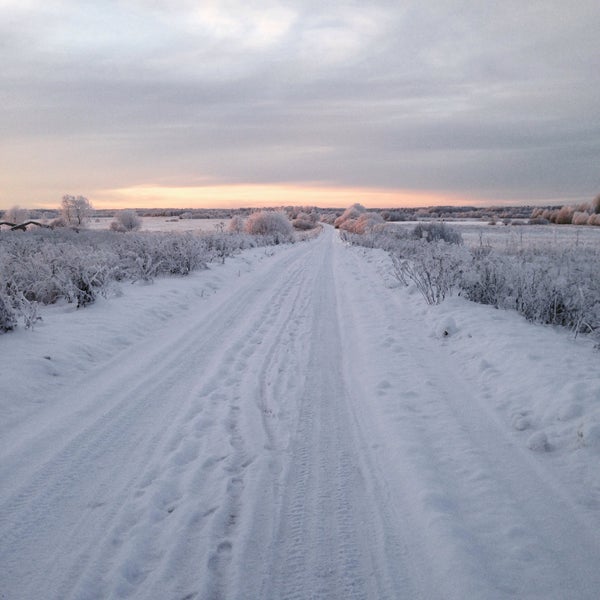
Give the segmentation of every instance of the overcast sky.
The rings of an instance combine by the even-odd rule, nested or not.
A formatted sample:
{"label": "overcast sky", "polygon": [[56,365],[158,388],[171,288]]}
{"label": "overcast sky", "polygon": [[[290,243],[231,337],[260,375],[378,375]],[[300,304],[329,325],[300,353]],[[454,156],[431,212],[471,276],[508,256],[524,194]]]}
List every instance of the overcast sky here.
{"label": "overcast sky", "polygon": [[249,201],[254,192],[275,203],[288,204],[281,195],[290,190],[294,203],[321,204],[350,197],[367,204],[448,203],[558,203],[588,200],[600,192],[600,4],[599,0],[409,1],[320,1],[64,0],[0,0],[0,207],[57,205],[64,193],[87,195],[96,205],[200,204],[215,199],[235,203],[236,192]]}

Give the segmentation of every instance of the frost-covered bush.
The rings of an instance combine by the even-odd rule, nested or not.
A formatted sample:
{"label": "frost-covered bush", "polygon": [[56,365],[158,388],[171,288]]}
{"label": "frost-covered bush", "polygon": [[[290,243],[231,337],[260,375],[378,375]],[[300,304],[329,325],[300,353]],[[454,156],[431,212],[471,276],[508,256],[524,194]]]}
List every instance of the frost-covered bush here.
{"label": "frost-covered bush", "polygon": [[362,234],[382,227],[386,224],[379,213],[370,213],[364,212],[357,218],[348,218],[339,225],[339,229],[358,234]]}
{"label": "frost-covered bush", "polygon": [[126,209],[121,211],[115,216],[115,220],[110,225],[110,229],[114,231],[124,232],[129,231],[135,231],[141,229],[142,221],[141,219],[134,210]]}
{"label": "frost-covered bush", "polygon": [[402,283],[413,282],[428,304],[439,304],[460,282],[464,270],[470,262],[470,257],[467,250],[443,241],[438,241],[430,243],[421,242],[412,254],[411,259],[405,259],[395,253],[392,254],[397,276]]}
{"label": "frost-covered bush", "polygon": [[165,275],[187,275],[195,270],[207,268],[207,263],[211,259],[211,255],[207,248],[207,244],[202,236],[186,233],[171,234],[167,233],[132,233],[125,236],[117,236],[113,241],[112,249],[118,254],[118,270],[115,278],[136,281],[152,281],[156,276]]}
{"label": "frost-covered bush", "polygon": [[317,225],[317,216],[315,213],[307,214],[309,213],[300,212],[292,222],[293,228],[303,231],[314,229]]}
{"label": "frost-covered bush", "polygon": [[69,264],[64,264],[64,269],[56,274],[61,284],[62,293],[70,303],[75,303],[78,308],[85,306],[94,302],[98,295],[107,296],[110,291],[110,284],[113,279],[112,274],[113,267],[110,253],[99,250],[91,253],[77,252],[71,253]]}
{"label": "frost-covered bush", "polygon": [[209,256],[202,238],[191,234],[183,234],[176,236],[169,235],[162,236],[159,252],[162,258],[162,264],[165,270],[168,274],[187,275],[195,270],[207,268],[207,263]]}
{"label": "frost-covered bush", "polygon": [[591,225],[600,226],[600,214],[596,213],[597,214],[592,214],[589,216],[588,223],[586,224]]}
{"label": "frost-covered bush", "polygon": [[7,297],[2,293],[0,293],[0,333],[1,333],[13,330],[17,323],[17,319],[16,314],[9,301]]}
{"label": "frost-covered bush", "polygon": [[568,206],[564,206],[557,212],[555,222],[558,224],[571,224],[574,212],[575,212],[573,208]]}
{"label": "frost-covered bush", "polygon": [[356,234],[340,229],[339,234],[341,239],[346,242],[355,245],[371,248],[380,248],[388,252],[393,252],[405,258],[411,256],[415,250],[416,246],[414,239],[412,239],[406,230],[394,227],[385,227],[383,228],[376,228],[363,234]]}
{"label": "frost-covered bush", "polygon": [[442,241],[454,244],[462,244],[463,242],[460,232],[448,227],[443,223],[430,223],[422,224],[416,225],[412,232],[413,237],[418,240],[423,239],[429,242]]}
{"label": "frost-covered bush", "polygon": [[516,310],[530,321],[567,327],[575,333],[588,332],[600,333],[600,278],[597,273],[600,262],[600,248],[562,247],[525,248],[509,246],[502,252],[483,245],[470,249],[460,245],[439,241],[427,243],[424,236],[418,239],[396,236],[387,230],[376,234],[362,236],[343,233],[342,237],[348,242],[365,246],[385,248],[392,257],[398,279],[406,285],[413,283],[430,304],[438,303],[453,290],[471,300],[500,308]]}
{"label": "frost-covered bush", "polygon": [[572,220],[572,224],[575,225],[585,225],[588,223],[589,217],[590,216],[587,212],[583,211],[576,211],[573,213]]}
{"label": "frost-covered bush", "polygon": [[113,242],[113,247],[118,256],[118,268],[114,274],[117,281],[125,280],[150,282],[158,275],[162,267],[162,258],[156,242],[160,240],[160,236],[152,236],[134,233],[126,236],[121,236]]}
{"label": "frost-covered bush", "polygon": [[546,249],[542,252],[530,249],[511,254],[492,252],[485,256],[478,256],[473,252],[472,268],[466,271],[461,282],[461,291],[469,299],[503,308],[515,309],[529,320],[546,324],[559,325],[571,328],[575,333],[600,330],[600,280],[597,276],[595,263],[600,259],[600,251],[590,260],[589,251],[575,247],[568,249]]}
{"label": "frost-covered bush", "polygon": [[479,249],[478,253],[474,251],[470,269],[464,269],[461,281],[461,287],[465,295],[469,300],[498,307],[508,293],[508,284],[509,270],[504,263],[504,257],[493,255],[491,249]]}
{"label": "frost-covered bush", "polygon": [[82,230],[78,232],[68,228],[59,228],[19,232],[3,232],[0,237],[0,331],[10,331],[19,321],[29,328],[38,320],[38,306],[63,300],[81,308],[91,303],[99,296],[109,296],[116,291],[118,282],[152,281],[155,277],[163,275],[187,275],[195,270],[207,268],[209,262],[217,260],[221,261],[244,248],[279,243],[281,238],[276,235],[253,236],[245,233],[147,233],[131,232],[126,235],[112,231],[96,231]]}
{"label": "frost-covered bush", "polygon": [[18,224],[24,223],[29,217],[29,211],[16,205],[6,210],[3,216],[3,220],[11,223]]}
{"label": "frost-covered bush", "polygon": [[[113,278],[111,273],[117,261],[115,254],[106,249],[97,248],[87,242],[86,238],[69,232],[53,233],[49,234],[29,232],[22,236],[1,236],[0,255],[1,280],[4,290],[20,313],[31,312],[31,308],[26,303],[52,304],[61,298],[74,303],[79,307],[89,304],[100,294],[108,294],[109,283]],[[22,306],[28,307],[26,312]]]}
{"label": "frost-covered bush", "polygon": [[240,232],[236,233],[231,231],[223,233],[217,232],[203,234],[203,241],[209,256],[208,260],[224,263],[226,258],[233,255],[242,250],[257,246],[268,241],[266,238],[261,238]]}
{"label": "frost-covered bush", "polygon": [[244,231],[244,227],[245,223],[243,218],[239,215],[234,215],[231,219],[227,227],[227,231],[231,233],[241,233]]}
{"label": "frost-covered bush", "polygon": [[284,213],[277,211],[260,211],[251,214],[246,221],[245,226],[246,234],[265,236],[273,239],[273,243],[284,243],[293,241],[293,228],[288,218]]}
{"label": "frost-covered bush", "polygon": [[[349,221],[356,221],[360,216],[366,212],[366,208],[358,203],[356,203],[346,209],[343,214],[335,219],[334,224],[334,228],[341,228],[343,224]],[[349,231],[353,231],[353,228],[345,228]]]}

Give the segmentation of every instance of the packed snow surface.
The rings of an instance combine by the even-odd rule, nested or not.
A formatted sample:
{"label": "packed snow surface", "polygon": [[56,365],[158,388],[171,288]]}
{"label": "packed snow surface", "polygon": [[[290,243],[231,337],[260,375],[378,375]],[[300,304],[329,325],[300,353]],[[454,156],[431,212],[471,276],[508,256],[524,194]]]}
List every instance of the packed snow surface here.
{"label": "packed snow surface", "polygon": [[385,253],[345,246],[330,227],[317,240],[273,249],[256,249],[185,279],[163,279],[150,286],[128,286],[123,296],[77,311],[68,306],[50,307],[36,329],[0,336],[0,599],[36,599],[393,599],[598,598],[600,587],[600,358],[589,341],[524,321],[518,315],[452,298],[438,307],[427,307],[415,290],[397,287]]}

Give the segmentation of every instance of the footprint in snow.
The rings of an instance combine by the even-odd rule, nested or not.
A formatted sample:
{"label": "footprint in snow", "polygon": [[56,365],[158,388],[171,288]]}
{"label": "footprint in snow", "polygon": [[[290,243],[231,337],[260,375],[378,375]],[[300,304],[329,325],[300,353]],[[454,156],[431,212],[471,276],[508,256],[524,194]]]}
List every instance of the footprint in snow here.
{"label": "footprint in snow", "polygon": [[199,450],[198,443],[197,441],[186,441],[178,451],[174,455],[171,460],[171,463],[177,466],[184,466],[197,458]]}
{"label": "footprint in snow", "polygon": [[527,447],[531,450],[539,452],[548,452],[551,448],[548,441],[547,436],[543,431],[538,431],[529,437],[527,441]]}

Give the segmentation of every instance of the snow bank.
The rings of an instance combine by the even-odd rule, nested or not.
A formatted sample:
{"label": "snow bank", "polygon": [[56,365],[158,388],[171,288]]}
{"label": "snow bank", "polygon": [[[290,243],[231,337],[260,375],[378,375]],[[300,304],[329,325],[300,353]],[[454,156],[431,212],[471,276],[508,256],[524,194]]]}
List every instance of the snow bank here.
{"label": "snow bank", "polygon": [[[211,264],[208,270],[192,273],[186,278],[172,277],[157,278],[153,284],[142,283],[124,284],[120,296],[107,299],[99,297],[94,304],[81,309],[65,302],[39,308],[40,319],[32,331],[21,328],[0,336],[0,375],[3,390],[0,396],[0,439],[4,430],[9,430],[14,420],[24,418],[28,412],[38,409],[45,404],[47,395],[60,389],[69,389],[77,378],[83,375],[90,369],[145,338],[169,332],[173,319],[185,319],[187,312],[205,309],[209,310],[215,303],[214,294],[224,286],[233,289],[266,258],[275,254],[276,248],[253,248],[228,259],[225,264]],[[285,251],[286,246],[277,246],[277,251]]]}

